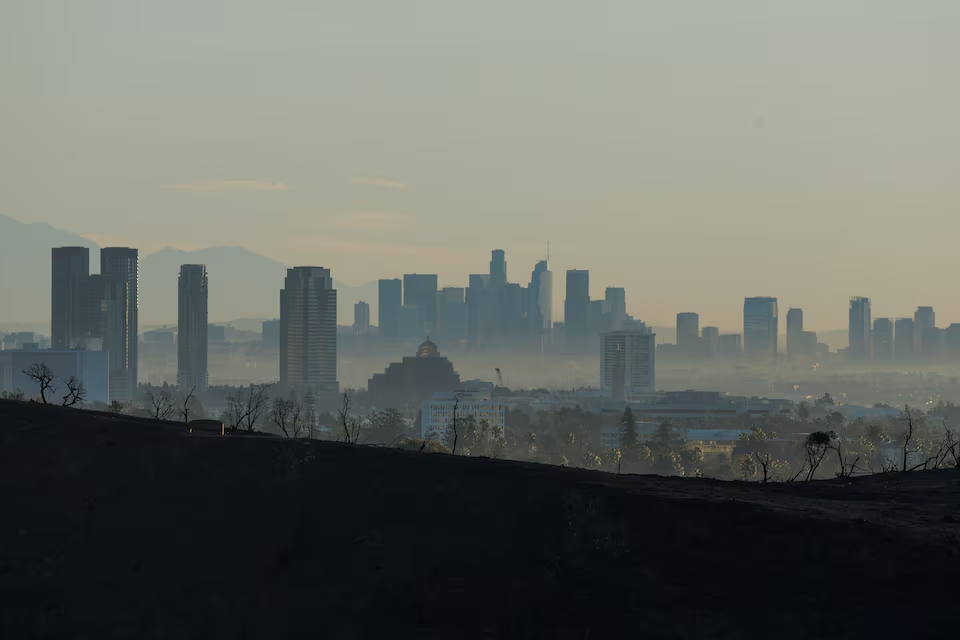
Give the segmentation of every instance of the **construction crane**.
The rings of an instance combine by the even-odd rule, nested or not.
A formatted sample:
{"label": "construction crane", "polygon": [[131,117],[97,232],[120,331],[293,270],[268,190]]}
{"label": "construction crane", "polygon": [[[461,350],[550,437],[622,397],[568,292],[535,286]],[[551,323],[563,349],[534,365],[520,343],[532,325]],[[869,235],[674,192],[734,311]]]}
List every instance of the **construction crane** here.
{"label": "construction crane", "polygon": [[505,387],[503,379],[500,368],[495,368],[495,369],[497,376],[497,386],[501,387]]}

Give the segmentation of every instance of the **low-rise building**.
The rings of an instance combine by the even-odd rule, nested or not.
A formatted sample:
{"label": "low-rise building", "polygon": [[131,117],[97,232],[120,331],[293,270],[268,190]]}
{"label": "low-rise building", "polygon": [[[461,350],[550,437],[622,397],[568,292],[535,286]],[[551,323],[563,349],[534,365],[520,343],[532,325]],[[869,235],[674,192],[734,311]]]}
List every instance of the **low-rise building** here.
{"label": "low-rise building", "polygon": [[433,393],[421,402],[421,437],[430,437],[443,441],[452,436],[452,428],[454,416],[454,410],[456,406],[456,418],[458,422],[472,416],[479,422],[486,420],[492,429],[504,429],[504,405],[501,400],[491,399],[489,395],[480,391],[467,389],[458,391]]}

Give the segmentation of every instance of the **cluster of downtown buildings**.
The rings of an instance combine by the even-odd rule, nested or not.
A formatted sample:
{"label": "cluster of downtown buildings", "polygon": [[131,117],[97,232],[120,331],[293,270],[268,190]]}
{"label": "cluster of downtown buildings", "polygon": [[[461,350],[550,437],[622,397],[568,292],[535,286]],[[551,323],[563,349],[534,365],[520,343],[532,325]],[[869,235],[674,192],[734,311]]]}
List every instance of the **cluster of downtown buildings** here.
{"label": "cluster of downtown buildings", "polygon": [[[778,299],[758,296],[744,299],[742,334],[721,334],[716,326],[701,328],[698,313],[677,314],[677,344],[656,344],[653,330],[627,313],[624,288],[607,286],[603,300],[591,300],[588,270],[567,270],[563,322],[553,322],[553,276],[546,259],[536,263],[526,286],[508,281],[505,251],[493,250],[488,273],[468,275],[468,287],[439,287],[437,274],[414,274],[379,281],[378,327],[371,326],[370,307],[365,301],[355,304],[353,336],[381,344],[424,340],[471,350],[507,349],[515,353],[540,354],[550,351],[573,354],[596,354],[599,346],[601,395],[615,399],[627,399],[656,391],[655,361],[657,357],[748,357],[761,361],[778,356]],[[100,249],[100,274],[90,274],[90,250],[83,247],[52,248],[51,345],[40,357],[36,343],[17,343],[0,358],[0,389],[30,388],[19,372],[37,360],[47,362],[59,376],[82,378],[92,401],[127,402],[135,398],[138,381],[138,250],[118,247]],[[263,339],[278,348],[280,387],[331,406],[339,396],[337,298],[329,268],[305,266],[288,269],[279,297],[279,319],[263,322]],[[844,352],[850,360],[892,360],[937,359],[948,353],[960,353],[960,323],[937,329],[932,307],[920,307],[913,318],[871,318],[869,298],[855,297],[850,299],[849,346]],[[208,324],[209,279],[205,265],[182,264],[178,281],[177,386],[202,396],[207,389],[209,341],[215,327]],[[821,358],[828,347],[803,327],[803,310],[789,309],[786,319],[786,343],[789,356]]]}

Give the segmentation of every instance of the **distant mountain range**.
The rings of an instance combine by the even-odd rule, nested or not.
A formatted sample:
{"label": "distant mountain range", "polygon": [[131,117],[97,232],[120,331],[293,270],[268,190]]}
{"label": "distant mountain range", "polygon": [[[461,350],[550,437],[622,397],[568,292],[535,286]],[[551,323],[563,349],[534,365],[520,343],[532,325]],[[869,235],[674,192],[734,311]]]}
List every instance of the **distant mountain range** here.
{"label": "distant mountain range", "polygon": [[[180,264],[205,264],[208,268],[210,288],[210,321],[217,322],[240,318],[276,318],[279,313],[279,291],[282,287],[287,266],[241,247],[213,247],[192,251],[184,251],[168,248],[140,258],[140,322],[145,325],[162,324],[174,325],[177,321],[177,283]],[[99,246],[73,233],[40,223],[24,224],[0,213],[0,322],[50,322],[51,248],[62,246],[83,246],[91,249],[91,271],[99,271]],[[353,304],[362,299],[371,305],[371,316],[375,319],[377,311],[377,283],[369,283],[356,288],[334,281],[338,294],[338,323],[353,324]]]}

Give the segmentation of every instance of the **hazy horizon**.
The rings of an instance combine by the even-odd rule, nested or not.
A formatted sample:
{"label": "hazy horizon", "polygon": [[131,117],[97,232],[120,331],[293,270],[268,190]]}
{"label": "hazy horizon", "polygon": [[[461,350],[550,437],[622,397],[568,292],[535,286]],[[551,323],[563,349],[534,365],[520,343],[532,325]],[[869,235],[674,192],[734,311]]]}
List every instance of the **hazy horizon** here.
{"label": "hazy horizon", "polygon": [[467,274],[487,272],[491,248],[506,250],[509,280],[526,284],[549,239],[556,319],[562,319],[565,269],[589,269],[594,299],[608,286],[626,286],[628,311],[649,324],[670,326],[677,312],[698,311],[702,325],[740,331],[744,296],[777,296],[782,333],[788,307],[802,307],[810,330],[846,327],[848,296],[870,296],[875,317],[911,316],[918,305],[934,306],[940,327],[960,319],[949,268],[959,195],[953,169],[960,164],[960,92],[954,79],[960,56],[960,5],[950,2],[814,1],[796,4],[672,2],[491,2],[473,5],[435,1],[328,3],[292,2],[218,4],[177,0],[164,3],[30,2],[7,7],[0,29],[0,136],[0,212],[23,222],[46,222],[102,244],[138,246],[143,256],[165,247],[241,246],[288,265],[320,264],[350,286],[413,272],[438,273],[441,285],[466,286]]}

